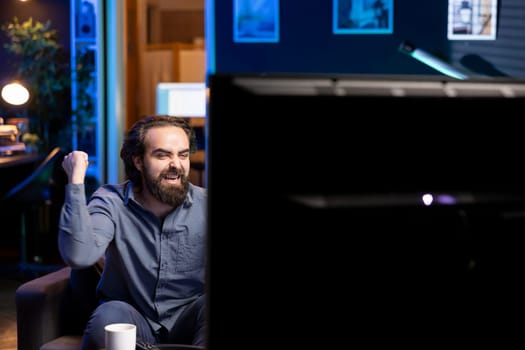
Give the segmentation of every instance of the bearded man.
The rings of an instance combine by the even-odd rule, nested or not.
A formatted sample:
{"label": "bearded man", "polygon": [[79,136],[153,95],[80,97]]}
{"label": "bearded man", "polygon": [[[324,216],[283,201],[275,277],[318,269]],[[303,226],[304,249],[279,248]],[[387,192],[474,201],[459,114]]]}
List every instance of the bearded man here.
{"label": "bearded man", "polygon": [[94,265],[103,257],[104,265],[96,291],[98,303],[85,328],[82,341],[82,350],[101,349],[105,347],[104,326],[113,323],[131,323],[136,325],[137,341],[154,344],[171,343],[205,346],[205,296],[204,292],[206,247],[206,220],[207,190],[189,182],[190,155],[196,148],[196,139],[194,131],[185,119],[167,116],[149,116],[135,123],[126,135],[120,154],[125,166],[126,179],[123,183],[101,185],[87,201],[84,184],[88,164],[88,155],[81,151],[74,151],[65,156],[62,165],[68,177],[65,200],[61,212],[59,226],[59,251],[65,263],[75,269],[81,269]]}

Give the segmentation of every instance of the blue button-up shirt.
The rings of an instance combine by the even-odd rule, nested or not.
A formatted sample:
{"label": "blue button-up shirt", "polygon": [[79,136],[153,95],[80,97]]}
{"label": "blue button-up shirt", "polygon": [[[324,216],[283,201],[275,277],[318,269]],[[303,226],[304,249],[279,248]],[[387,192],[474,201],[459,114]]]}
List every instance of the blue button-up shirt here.
{"label": "blue button-up shirt", "polygon": [[105,262],[102,276],[97,289],[98,295],[104,300],[122,300],[132,305],[147,318],[154,330],[158,330],[162,326],[171,329],[184,306],[204,294],[205,266],[206,215],[207,193],[206,189],[190,184],[189,191],[185,202],[162,220],[141,206],[134,198],[132,182],[127,181],[117,185],[104,185],[94,192],[87,205],[84,184],[66,184],[66,195],[59,222],[59,249],[62,257],[66,263],[74,268],[84,268],[94,264],[105,254]]}

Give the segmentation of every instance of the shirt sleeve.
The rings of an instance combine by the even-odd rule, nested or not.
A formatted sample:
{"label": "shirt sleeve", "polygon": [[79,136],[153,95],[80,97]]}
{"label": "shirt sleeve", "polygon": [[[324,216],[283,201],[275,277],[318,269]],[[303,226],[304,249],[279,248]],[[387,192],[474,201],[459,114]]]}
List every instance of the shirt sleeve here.
{"label": "shirt sleeve", "polygon": [[74,268],[83,268],[91,266],[97,262],[104,254],[111,239],[105,235],[100,234],[100,232],[113,232],[113,223],[110,217],[100,210],[94,211],[91,215],[87,204],[84,186],[83,184],[66,184],[65,200],[61,210],[59,222],[58,243],[60,255],[66,264]]}

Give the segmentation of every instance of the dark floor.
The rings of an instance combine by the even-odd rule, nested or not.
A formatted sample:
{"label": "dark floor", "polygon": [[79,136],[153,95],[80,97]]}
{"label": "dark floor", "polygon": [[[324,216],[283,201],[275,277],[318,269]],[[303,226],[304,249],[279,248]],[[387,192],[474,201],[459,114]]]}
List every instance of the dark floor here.
{"label": "dark floor", "polygon": [[16,320],[15,299],[15,291],[18,286],[24,282],[28,278],[21,275],[18,271],[18,263],[4,262],[0,264],[0,349],[7,350],[17,350]]}
{"label": "dark floor", "polygon": [[17,350],[16,317],[14,298],[14,293],[20,282],[7,279],[0,279],[1,286],[0,289],[0,349],[7,350]]}

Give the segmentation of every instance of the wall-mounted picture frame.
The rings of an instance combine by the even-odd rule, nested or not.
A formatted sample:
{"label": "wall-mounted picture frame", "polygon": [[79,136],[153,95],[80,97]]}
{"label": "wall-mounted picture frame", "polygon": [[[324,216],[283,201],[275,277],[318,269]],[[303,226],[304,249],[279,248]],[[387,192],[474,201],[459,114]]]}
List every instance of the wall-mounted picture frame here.
{"label": "wall-mounted picture frame", "polygon": [[333,34],[393,34],[393,22],[394,0],[333,0]]}
{"label": "wall-mounted picture frame", "polygon": [[234,42],[239,43],[274,43],[279,42],[279,0],[234,0],[234,18]]}
{"label": "wall-mounted picture frame", "polygon": [[447,36],[449,40],[496,40],[497,16],[497,0],[449,0],[448,5],[448,21]]}

